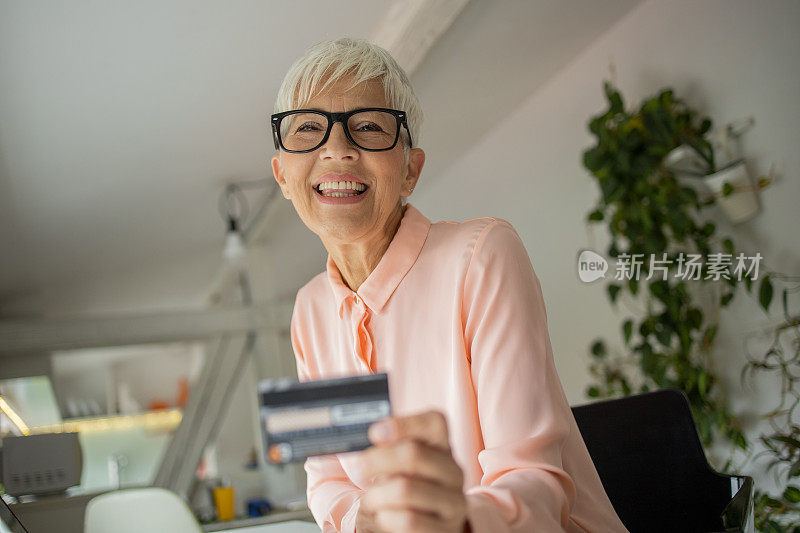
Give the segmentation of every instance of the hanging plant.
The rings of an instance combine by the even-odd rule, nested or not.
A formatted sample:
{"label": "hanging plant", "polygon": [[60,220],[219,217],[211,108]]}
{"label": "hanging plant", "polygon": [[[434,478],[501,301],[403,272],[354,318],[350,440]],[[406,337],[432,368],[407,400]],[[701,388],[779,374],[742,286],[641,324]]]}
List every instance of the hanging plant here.
{"label": "hanging plant", "polygon": [[[643,392],[656,388],[678,388],[687,393],[703,444],[710,444],[716,431],[738,446],[745,450],[746,442],[739,423],[729,412],[719,380],[714,372],[710,354],[717,328],[717,316],[720,308],[730,304],[736,293],[737,277],[731,275],[714,277],[706,262],[692,262],[693,273],[687,279],[688,257],[708,257],[713,253],[735,255],[731,238],[719,239],[714,223],[700,221],[699,212],[714,201],[702,201],[697,190],[680,182],[663,164],[666,156],[680,146],[690,146],[704,163],[709,174],[715,171],[714,147],[705,137],[713,125],[709,118],[700,118],[668,89],[642,103],[638,111],[625,111],[621,94],[609,83],[604,84],[609,110],[591,119],[588,129],[597,137],[597,144],[584,152],[583,161],[600,186],[601,196],[596,207],[587,217],[590,222],[606,222],[612,238],[606,254],[615,261],[638,267],[624,273],[605,287],[613,305],[629,293],[633,297],[642,296],[646,309],[637,317],[625,319],[621,329],[627,353],[620,357],[613,357],[603,340],[596,340],[590,349],[594,359],[590,372],[599,380],[586,390],[590,397],[609,397],[634,393],[632,366],[637,368],[642,378],[637,390]],[[711,293],[710,312],[697,303],[699,292]],[[634,258],[641,258],[641,264],[634,265]],[[649,258],[658,258],[658,266]]]}
{"label": "hanging plant", "polygon": [[[597,181],[601,195],[586,219],[591,223],[605,223],[611,236],[606,256],[616,262],[615,278],[606,282],[606,290],[613,307],[623,302],[633,310],[633,316],[624,320],[620,327],[624,349],[613,353],[603,339],[596,339],[590,347],[592,381],[585,391],[590,398],[607,398],[665,388],[676,388],[686,392],[702,443],[707,447],[720,438],[731,445],[731,459],[715,469],[725,472],[730,468],[735,449],[750,450],[740,423],[729,411],[726,392],[715,370],[712,353],[721,311],[732,302],[741,284],[748,292],[757,291],[761,305],[767,310],[774,290],[768,272],[758,272],[760,258],[737,253],[732,238],[720,236],[714,223],[703,220],[704,211],[735,190],[733,185],[724,182],[718,195],[702,196],[705,189],[696,179],[692,185],[680,179],[664,164],[667,156],[679,149],[692,152],[699,180],[718,171],[713,145],[707,137],[713,125],[709,117],[701,117],[668,89],[643,101],[637,110],[627,111],[619,91],[608,81],[603,85],[609,109],[589,120],[588,128],[597,142],[583,153],[583,163]],[[792,465],[794,475],[800,474],[800,466]],[[781,434],[779,440],[799,436]],[[758,186],[765,186],[769,181],[761,179]],[[800,496],[790,489],[789,498]]]}

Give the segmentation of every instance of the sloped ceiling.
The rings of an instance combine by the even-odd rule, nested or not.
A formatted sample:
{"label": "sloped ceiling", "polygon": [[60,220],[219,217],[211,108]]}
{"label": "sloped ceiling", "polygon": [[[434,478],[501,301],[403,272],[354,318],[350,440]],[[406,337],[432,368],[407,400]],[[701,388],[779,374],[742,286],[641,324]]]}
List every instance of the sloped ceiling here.
{"label": "sloped ceiling", "polygon": [[[36,294],[42,287],[88,283],[95,277],[153,267],[222,248],[224,226],[217,211],[217,199],[226,181],[271,178],[267,162],[274,151],[266,120],[287,67],[312,43],[342,35],[370,38],[395,2],[368,0],[329,2],[150,0],[138,2],[117,1],[27,2],[0,0],[0,303]],[[471,0],[411,76],[426,113],[422,144],[428,155],[424,179],[431,179],[594,39],[637,4],[639,0],[505,1]],[[274,217],[280,228],[265,240],[277,246],[297,245],[300,234],[304,244],[322,247],[283,203]],[[320,269],[314,265],[305,279]]]}
{"label": "sloped ceiling", "polygon": [[389,1],[362,0],[339,2],[227,2],[186,0],[126,2],[75,1],[67,2],[0,2],[0,254],[0,294],[18,292],[57,281],[70,282],[100,273],[163,260],[219,244],[225,228],[217,212],[217,197],[226,180],[268,178],[267,165],[273,149],[267,121],[284,72],[305,48],[319,41],[340,36],[367,37],[389,7]]}

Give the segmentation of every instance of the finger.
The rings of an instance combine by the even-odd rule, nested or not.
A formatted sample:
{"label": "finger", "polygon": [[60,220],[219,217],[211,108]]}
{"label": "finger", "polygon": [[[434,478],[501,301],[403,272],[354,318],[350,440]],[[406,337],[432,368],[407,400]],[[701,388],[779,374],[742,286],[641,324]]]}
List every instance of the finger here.
{"label": "finger", "polygon": [[434,515],[445,521],[454,521],[465,514],[466,508],[464,496],[460,489],[450,488],[418,478],[411,478],[403,476],[394,476],[381,483],[372,486],[362,497],[362,502],[372,513],[387,509],[401,510],[408,509],[424,512]]}
{"label": "finger", "polygon": [[363,451],[359,457],[358,465],[361,470],[360,476],[375,483],[375,477],[382,475],[396,475],[400,474],[412,477],[419,477],[444,486],[461,489],[463,485],[463,472],[450,453],[433,447],[423,442],[413,439],[405,439],[392,444],[381,446],[373,446]]}
{"label": "finger", "polygon": [[425,442],[432,446],[448,451],[450,450],[449,435],[446,417],[441,411],[430,410],[417,414],[399,417],[390,417],[374,423],[369,427],[369,438],[375,444],[394,442],[403,438],[414,438]]}
{"label": "finger", "polygon": [[380,529],[376,521],[376,517],[374,512],[368,511],[367,512],[362,506],[357,513],[356,522],[356,531],[368,531],[377,533]]}
{"label": "finger", "polygon": [[376,521],[381,528],[390,531],[398,533],[406,532],[421,533],[440,533],[448,529],[448,525],[436,516],[427,515],[424,513],[408,510],[391,510],[387,509],[376,513]]}

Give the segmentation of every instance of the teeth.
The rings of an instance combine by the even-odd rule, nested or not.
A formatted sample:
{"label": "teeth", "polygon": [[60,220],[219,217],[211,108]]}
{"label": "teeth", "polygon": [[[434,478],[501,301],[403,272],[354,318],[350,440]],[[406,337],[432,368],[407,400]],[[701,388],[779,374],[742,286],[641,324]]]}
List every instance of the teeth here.
{"label": "teeth", "polygon": [[317,186],[320,191],[331,189],[347,189],[351,190],[364,191],[367,187],[363,184],[351,181],[332,181],[330,182],[324,182]]}
{"label": "teeth", "polygon": [[347,197],[356,196],[359,194],[353,193],[352,193],[330,192],[327,192],[323,194],[326,197]]}

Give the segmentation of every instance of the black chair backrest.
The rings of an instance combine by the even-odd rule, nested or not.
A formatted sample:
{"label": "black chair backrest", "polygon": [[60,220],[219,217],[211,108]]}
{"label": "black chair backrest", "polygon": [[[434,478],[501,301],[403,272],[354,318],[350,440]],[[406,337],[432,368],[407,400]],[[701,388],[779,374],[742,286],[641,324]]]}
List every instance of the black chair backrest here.
{"label": "black chair backrest", "polygon": [[616,399],[597,402],[572,408],[579,429],[608,496],[618,515],[631,533],[679,532],[683,533],[724,531],[720,514],[732,498],[731,476],[716,473],[708,464],[699,438],[686,395],[681,390],[667,389]]}

